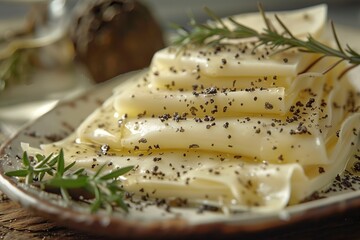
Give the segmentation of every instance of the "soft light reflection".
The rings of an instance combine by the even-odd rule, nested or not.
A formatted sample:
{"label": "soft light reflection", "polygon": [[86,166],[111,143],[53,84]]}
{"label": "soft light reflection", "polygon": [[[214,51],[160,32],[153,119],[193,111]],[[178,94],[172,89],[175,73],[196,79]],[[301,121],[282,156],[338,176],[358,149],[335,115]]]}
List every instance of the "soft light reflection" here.
{"label": "soft light reflection", "polygon": [[96,137],[111,137],[112,135],[110,133],[103,129],[99,129],[99,128],[95,130],[94,131],[93,136]]}
{"label": "soft light reflection", "polygon": [[65,12],[65,0],[52,0],[49,5],[50,11],[56,19],[57,18],[63,16]]}

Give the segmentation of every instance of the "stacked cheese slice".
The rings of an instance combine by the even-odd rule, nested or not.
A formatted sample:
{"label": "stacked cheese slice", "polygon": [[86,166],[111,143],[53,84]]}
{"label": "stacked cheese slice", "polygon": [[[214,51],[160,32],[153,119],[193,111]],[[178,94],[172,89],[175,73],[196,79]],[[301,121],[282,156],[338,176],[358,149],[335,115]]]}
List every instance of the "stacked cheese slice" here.
{"label": "stacked cheese slice", "polygon": [[[320,73],[334,62],[332,58],[324,59],[306,72],[301,74],[318,56],[300,52],[295,49],[273,54],[274,50],[266,47],[254,49],[253,39],[229,41],[217,46],[188,46],[185,50],[172,46],[160,51],[155,55],[148,71],[118,87],[111,98],[85,121],[77,131],[75,143],[69,140],[55,145],[64,148],[69,163],[75,159],[78,163],[91,169],[95,160],[99,163],[107,162],[110,167],[137,166],[124,180],[125,189],[147,199],[168,199],[181,198],[190,204],[205,203],[236,210],[277,211],[290,204],[299,202],[317,190],[329,184],[336,175],[344,169],[359,131],[360,115],[354,112],[357,98],[347,78],[338,81],[337,76],[346,66],[340,66],[324,75]],[[296,37],[304,38],[309,34],[318,39],[325,39],[326,6],[322,5],[296,11],[277,13]],[[260,13],[235,16],[235,20],[260,31],[265,27]],[[48,151],[54,151],[52,144],[43,148]],[[103,146],[103,156],[96,155]],[[274,14],[269,12],[268,17],[273,20]],[[225,22],[232,28],[231,22]],[[280,26],[274,26],[281,31]]]}

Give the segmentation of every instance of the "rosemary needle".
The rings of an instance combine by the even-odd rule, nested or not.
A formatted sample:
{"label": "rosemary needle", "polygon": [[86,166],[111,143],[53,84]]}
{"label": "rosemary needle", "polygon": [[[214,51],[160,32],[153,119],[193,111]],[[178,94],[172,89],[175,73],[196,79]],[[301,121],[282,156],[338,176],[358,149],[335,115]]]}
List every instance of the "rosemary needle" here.
{"label": "rosemary needle", "polygon": [[66,202],[70,202],[71,197],[68,190],[75,189],[81,189],[86,191],[91,196],[89,208],[91,212],[95,212],[102,208],[107,210],[108,212],[112,212],[115,206],[126,212],[128,211],[127,205],[124,201],[125,192],[121,186],[121,182],[118,178],[132,170],[134,166],[129,166],[113,170],[111,173],[103,173],[104,165],[99,168],[96,173],[89,176],[83,168],[77,169],[73,169],[76,165],[75,162],[65,166],[63,150],[60,150],[59,154],[55,156],[52,154],[46,157],[38,154],[34,157],[35,161],[32,162],[26,151],[23,153],[22,160],[22,168],[17,170],[5,172],[6,175],[12,177],[17,177],[21,179],[25,179],[25,184],[32,184],[36,182],[45,188],[50,187],[59,189],[62,197]]}
{"label": "rosemary needle", "polygon": [[0,59],[0,91],[6,88],[11,85],[13,85],[17,83],[25,81],[27,72],[30,72],[31,68],[29,63],[30,51],[32,50],[21,50],[23,51],[18,51],[16,52],[8,58],[1,61]]}

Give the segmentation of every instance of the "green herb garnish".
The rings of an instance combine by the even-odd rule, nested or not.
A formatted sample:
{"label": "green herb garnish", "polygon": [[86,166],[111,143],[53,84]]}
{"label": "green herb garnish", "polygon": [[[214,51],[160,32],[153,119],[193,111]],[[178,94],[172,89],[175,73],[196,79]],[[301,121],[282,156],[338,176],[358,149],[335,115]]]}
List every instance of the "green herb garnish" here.
{"label": "green herb garnish", "polygon": [[68,203],[71,199],[70,190],[82,190],[92,197],[87,201],[90,205],[90,211],[95,212],[102,208],[106,209],[108,212],[112,212],[114,207],[119,207],[126,212],[128,211],[127,205],[124,201],[125,190],[121,186],[121,182],[118,178],[132,170],[133,166],[126,167],[117,169],[109,173],[103,174],[104,164],[99,168],[96,173],[92,175],[87,173],[84,168],[74,169],[75,162],[65,166],[63,150],[60,150],[59,154],[55,156],[52,154],[46,157],[38,154],[34,157],[34,161],[31,161],[26,151],[23,153],[22,162],[22,168],[17,170],[11,171],[5,173],[7,176],[23,178],[26,184],[32,184],[37,183],[43,188],[55,188],[59,190],[63,199]]}
{"label": "green herb garnish", "polygon": [[0,44],[5,45],[0,47],[0,91],[5,89],[11,85],[15,85],[19,83],[27,80],[28,76],[36,66],[30,61],[32,56],[36,50],[53,44],[65,37],[67,32],[65,28],[57,29],[54,30],[44,36],[39,37],[33,34],[34,32],[34,26],[29,26],[29,29],[25,29],[13,32],[14,33],[4,36],[0,36]]}
{"label": "green herb garnish", "polygon": [[[322,54],[310,67],[312,66],[325,57],[336,57],[340,59],[323,72],[324,74],[332,69],[345,60],[350,63],[350,66],[343,70],[339,77],[340,78],[350,70],[360,65],[360,54],[348,45],[347,44],[345,50],[341,45],[333,24],[331,22],[333,36],[337,45],[337,50],[320,42],[309,35],[306,40],[302,40],[294,36],[281,19],[275,14],[275,18],[282,28],[282,32],[277,31],[266,16],[265,12],[261,4],[258,4],[259,11],[263,18],[266,26],[263,32],[259,32],[254,29],[243,25],[230,17],[227,19],[234,24],[235,28],[231,31],[218,16],[208,8],[204,10],[213,21],[213,23],[207,23],[203,24],[197,23],[194,18],[190,18],[190,30],[174,24],[174,26],[178,33],[178,38],[174,40],[174,44],[184,47],[189,44],[200,45],[208,45],[221,44],[222,39],[232,39],[255,38],[255,49],[261,46],[267,46],[275,50],[283,51],[293,48],[297,48],[303,52]],[[281,47],[285,47],[282,49],[278,49]]]}
{"label": "green herb garnish", "polygon": [[31,63],[29,63],[30,50],[21,50],[16,52],[8,58],[4,59],[5,60],[0,61],[0,91],[3,90],[9,86],[12,85],[25,81],[28,73],[31,67]]}

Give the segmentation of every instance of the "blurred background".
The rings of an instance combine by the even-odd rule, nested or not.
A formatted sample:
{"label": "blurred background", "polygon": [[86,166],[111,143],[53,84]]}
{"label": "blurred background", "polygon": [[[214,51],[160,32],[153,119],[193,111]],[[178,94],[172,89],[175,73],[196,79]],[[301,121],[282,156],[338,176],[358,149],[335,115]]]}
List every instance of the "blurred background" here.
{"label": "blurred background", "polygon": [[[137,2],[125,0],[0,0],[0,144],[2,136],[8,136],[25,123],[38,117],[56,105],[59,99],[69,98],[98,83],[103,82],[120,74],[149,66],[153,53],[165,46],[170,32],[170,22],[186,26],[191,12],[199,23],[209,18],[203,11],[204,6],[210,7],[219,17],[257,11],[257,1],[238,0],[141,0]],[[286,0],[261,0],[266,11],[287,10],[301,8],[323,3],[328,4],[329,18],[333,20],[342,32],[341,39],[346,41],[354,36],[360,36],[360,0]],[[24,47],[23,39],[32,41],[43,46],[32,48]],[[13,49],[14,45],[23,47],[19,49]]]}
{"label": "blurred background", "polygon": [[[202,10],[204,6],[208,6],[209,8],[213,9],[221,16],[225,16],[248,12],[257,11],[257,2],[260,1],[252,0],[194,0],[196,1],[186,0],[181,1],[173,0],[143,0],[143,2],[150,6],[165,28],[166,26],[166,22],[186,23],[187,16],[187,12],[191,11],[200,20],[206,19],[206,16]],[[282,10],[287,10],[305,7],[323,3],[329,4],[329,18],[333,19],[336,23],[356,27],[360,27],[360,0],[354,0],[293,0],[262,0],[263,5],[267,11]]]}
{"label": "blurred background", "polygon": [[[185,23],[187,18],[187,12],[192,11],[200,20],[206,18],[202,10],[205,5],[215,10],[220,16],[224,16],[236,14],[244,12],[257,11],[257,7],[256,6],[258,1],[252,0],[184,0],[180,1],[176,0],[140,0],[148,6],[149,6],[164,27],[168,27],[167,22]],[[329,17],[338,23],[351,26],[358,27],[360,26],[360,0],[300,0],[302,1],[296,0],[263,0],[261,1],[267,10],[286,10],[293,9],[324,3],[328,4],[329,8]],[[14,17],[16,15],[23,15],[26,11],[28,6],[18,6],[21,4],[14,5],[11,0],[5,1],[0,1],[0,18]],[[68,7],[71,8],[79,0],[68,0]]]}

